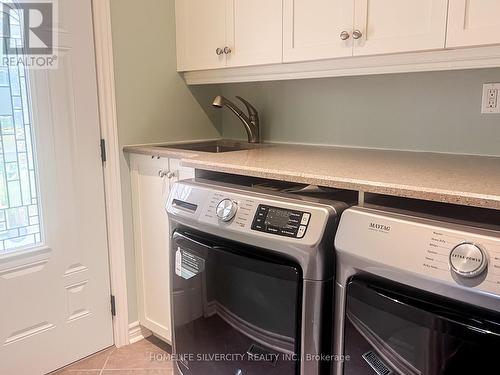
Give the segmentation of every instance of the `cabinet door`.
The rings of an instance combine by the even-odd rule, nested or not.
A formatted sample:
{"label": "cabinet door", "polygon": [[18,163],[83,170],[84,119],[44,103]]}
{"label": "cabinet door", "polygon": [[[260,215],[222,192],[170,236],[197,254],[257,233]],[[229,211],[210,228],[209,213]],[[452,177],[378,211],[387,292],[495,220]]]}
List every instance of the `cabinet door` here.
{"label": "cabinet door", "polygon": [[185,167],[181,166],[180,161],[179,159],[170,159],[169,162],[169,169],[172,173],[173,171],[174,176],[171,180],[171,183],[182,180],[194,178],[195,176],[195,171],[193,168]]}
{"label": "cabinet door", "polygon": [[282,7],[282,0],[228,0],[227,35],[228,47],[232,50],[227,56],[227,66],[235,66],[256,65],[276,63],[282,63],[282,20],[283,16]]}
{"label": "cabinet door", "polygon": [[215,52],[217,48],[223,49],[226,45],[226,0],[176,0],[175,4],[176,18],[177,60],[177,65],[178,71],[200,70],[225,67],[226,63],[226,58],[223,53],[219,55]]}
{"label": "cabinet door", "polygon": [[283,61],[287,62],[313,60],[352,56],[352,37],[342,41],[340,34],[344,31],[351,33],[353,20],[354,0],[284,0],[283,9]]}
{"label": "cabinet door", "polygon": [[140,324],[166,340],[171,341],[170,295],[169,278],[169,230],[168,219],[165,206],[169,191],[169,181],[167,176],[160,177],[159,171],[168,171],[168,159],[134,154],[131,158],[131,180],[133,211],[134,237],[137,279],[139,318]]}
{"label": "cabinet door", "polygon": [[500,43],[500,0],[450,0],[449,5],[448,26],[446,47],[476,46]]}
{"label": "cabinet door", "polygon": [[354,42],[354,55],[366,55],[441,49],[445,46],[446,21],[447,17],[447,0],[355,0],[355,15],[354,30],[359,30],[362,36]]}

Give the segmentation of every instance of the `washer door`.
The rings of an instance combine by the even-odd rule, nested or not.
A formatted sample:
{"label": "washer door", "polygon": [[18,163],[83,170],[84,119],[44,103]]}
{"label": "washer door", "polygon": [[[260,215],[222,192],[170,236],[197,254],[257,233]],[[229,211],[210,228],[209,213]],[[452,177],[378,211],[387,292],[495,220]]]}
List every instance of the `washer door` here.
{"label": "washer door", "polygon": [[500,348],[500,314],[482,310],[474,307],[448,300],[426,292],[389,283],[359,279],[354,279],[348,284],[345,326],[345,336],[344,353],[350,357],[344,364],[344,375],[402,374],[407,375],[419,374],[432,375],[487,374],[498,365],[498,348]]}
{"label": "washer door", "polygon": [[269,256],[265,251],[205,235],[175,232],[173,238],[173,243],[171,252],[174,349],[179,369],[185,374],[207,375],[212,374],[295,374],[298,370],[297,356],[300,342],[300,318],[302,291],[302,278],[299,266],[285,260]]}

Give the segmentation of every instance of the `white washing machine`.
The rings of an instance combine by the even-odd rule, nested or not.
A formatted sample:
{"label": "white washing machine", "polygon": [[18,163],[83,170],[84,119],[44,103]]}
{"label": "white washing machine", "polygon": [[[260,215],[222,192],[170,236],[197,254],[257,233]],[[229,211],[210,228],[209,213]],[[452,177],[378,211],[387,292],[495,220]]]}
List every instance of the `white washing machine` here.
{"label": "white washing machine", "polygon": [[343,213],[335,241],[337,252],[336,295],[334,352],[344,355],[345,360],[338,363],[333,373],[347,375],[401,374],[430,375],[487,374],[497,368],[500,343],[500,232],[463,223],[458,224],[444,218],[430,219],[418,214],[399,213],[379,208],[352,207]]}

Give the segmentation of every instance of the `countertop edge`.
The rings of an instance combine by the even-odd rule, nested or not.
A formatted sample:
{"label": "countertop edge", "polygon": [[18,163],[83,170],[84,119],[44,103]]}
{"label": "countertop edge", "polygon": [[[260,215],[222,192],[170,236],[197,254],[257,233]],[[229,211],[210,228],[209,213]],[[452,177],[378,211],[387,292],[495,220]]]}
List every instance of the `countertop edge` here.
{"label": "countertop edge", "polygon": [[239,168],[231,166],[214,163],[213,161],[206,163],[204,161],[195,159],[186,159],[181,161],[181,165],[188,167],[210,171],[230,173],[265,178],[274,179],[278,178],[290,182],[304,183],[336,188],[372,193],[403,197],[467,206],[500,210],[500,196],[484,195],[464,192],[443,190],[436,190],[424,188],[414,188],[410,186],[403,185],[379,183],[372,181],[354,180],[317,175],[305,173],[296,174],[288,173],[278,170],[264,170],[260,168],[254,168],[246,166]]}
{"label": "countertop edge", "polygon": [[186,143],[188,141],[157,144],[131,145],[122,147],[125,153],[139,154],[180,159],[182,166],[209,171],[228,173],[271,179],[282,179],[289,182],[303,183],[370,193],[380,194],[438,202],[458,205],[500,210],[500,195],[492,195],[450,190],[436,189],[414,186],[348,178],[322,175],[300,171],[296,172],[290,172],[268,168],[262,168],[245,165],[231,165],[220,162],[203,160],[204,152],[200,152],[164,147],[170,144]]}
{"label": "countertop edge", "polygon": [[123,153],[134,154],[149,155],[153,156],[162,157],[182,159],[187,159],[199,156],[199,153],[193,151],[161,147],[154,145],[139,145],[135,146],[123,146]]}

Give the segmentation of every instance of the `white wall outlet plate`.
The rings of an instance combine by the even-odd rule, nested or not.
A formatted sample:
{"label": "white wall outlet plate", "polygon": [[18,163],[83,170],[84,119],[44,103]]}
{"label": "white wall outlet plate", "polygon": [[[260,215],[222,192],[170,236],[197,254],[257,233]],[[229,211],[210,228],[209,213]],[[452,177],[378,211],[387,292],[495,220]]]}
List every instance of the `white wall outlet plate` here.
{"label": "white wall outlet plate", "polygon": [[481,113],[486,114],[500,114],[500,83],[489,83],[483,85],[482,105],[482,109]]}

